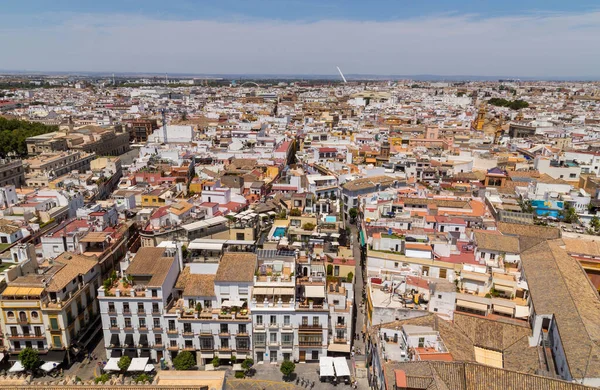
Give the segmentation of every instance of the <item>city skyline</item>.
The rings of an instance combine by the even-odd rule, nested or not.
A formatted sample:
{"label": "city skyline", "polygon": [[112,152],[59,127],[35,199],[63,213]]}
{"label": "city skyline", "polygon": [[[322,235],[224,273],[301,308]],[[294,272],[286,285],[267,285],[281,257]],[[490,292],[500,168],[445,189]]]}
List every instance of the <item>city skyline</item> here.
{"label": "city skyline", "polygon": [[555,1],[505,2],[501,5],[462,1],[447,5],[439,1],[421,5],[379,1],[369,7],[359,2],[285,2],[285,8],[277,2],[276,1],[226,2],[217,6],[204,3],[177,2],[166,6],[155,2],[145,3],[130,1],[123,4],[109,1],[101,4],[80,4],[70,1],[59,2],[51,9],[42,2],[14,3],[2,6],[8,20],[0,29],[0,37],[5,44],[0,69],[18,71],[48,71],[223,74],[303,74],[334,75],[336,65],[348,74],[383,75],[462,75],[549,78],[597,78],[599,58],[595,37],[600,31],[600,13],[591,2],[579,2],[575,5]]}

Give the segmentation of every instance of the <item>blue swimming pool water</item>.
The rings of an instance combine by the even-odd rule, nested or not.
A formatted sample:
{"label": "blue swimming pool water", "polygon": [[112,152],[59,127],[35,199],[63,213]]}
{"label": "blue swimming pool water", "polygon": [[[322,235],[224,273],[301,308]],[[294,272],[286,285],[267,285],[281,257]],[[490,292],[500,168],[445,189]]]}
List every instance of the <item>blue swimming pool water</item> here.
{"label": "blue swimming pool water", "polygon": [[281,237],[285,236],[286,230],[286,228],[284,227],[276,227],[274,233],[273,232],[273,237]]}
{"label": "blue swimming pool water", "polygon": [[560,212],[564,206],[564,202],[560,201],[531,200],[533,201],[531,203],[535,210],[535,214],[539,216],[549,216],[557,218],[560,216]]}
{"label": "blue swimming pool water", "polygon": [[337,220],[338,219],[334,216],[326,216],[325,218],[325,222],[330,223],[335,223]]}

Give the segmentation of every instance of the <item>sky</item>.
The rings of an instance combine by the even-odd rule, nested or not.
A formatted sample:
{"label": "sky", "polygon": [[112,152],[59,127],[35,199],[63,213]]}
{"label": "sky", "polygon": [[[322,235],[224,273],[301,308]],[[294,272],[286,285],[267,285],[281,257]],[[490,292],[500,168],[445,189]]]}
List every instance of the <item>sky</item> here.
{"label": "sky", "polygon": [[52,0],[1,0],[0,5],[0,70],[37,71],[150,72],[212,74],[335,74],[337,65],[347,74],[402,75],[454,75],[524,77],[600,77],[600,1],[512,0],[199,0]]}

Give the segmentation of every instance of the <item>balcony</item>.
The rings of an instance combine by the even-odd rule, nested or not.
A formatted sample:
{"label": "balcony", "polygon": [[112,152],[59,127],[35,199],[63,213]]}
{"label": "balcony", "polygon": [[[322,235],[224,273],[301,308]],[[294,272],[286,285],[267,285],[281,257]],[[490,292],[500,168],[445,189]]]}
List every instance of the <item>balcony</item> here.
{"label": "balcony", "polygon": [[200,350],[203,351],[214,351],[214,346],[212,345],[209,346],[201,345]]}
{"label": "balcony", "polygon": [[337,338],[337,337],[333,339],[334,344],[335,343],[346,344],[347,342],[346,338]]}
{"label": "balcony", "polygon": [[174,328],[171,328],[167,330],[167,333],[170,334],[178,334],[178,330]]}
{"label": "balcony", "polygon": [[138,315],[143,315],[145,314],[145,310],[143,309],[138,309],[137,312]]}
{"label": "balcony", "polygon": [[321,330],[322,328],[321,324],[300,324],[299,327],[300,330]]}
{"label": "balcony", "polygon": [[263,330],[265,329],[265,325],[262,323],[260,324],[255,324],[254,327],[255,329],[259,329]]}
{"label": "balcony", "polygon": [[346,324],[344,323],[336,323],[335,327],[338,328],[346,328]]}
{"label": "balcony", "polygon": [[220,331],[219,334],[220,337],[229,337],[230,335],[229,331],[224,332]]}
{"label": "balcony", "polygon": [[148,330],[148,327],[145,325],[140,325],[138,329],[144,331]]}
{"label": "balcony", "polygon": [[158,326],[153,326],[152,330],[155,332],[158,332],[162,330],[160,329],[162,329],[160,325]]}
{"label": "balcony", "polygon": [[11,334],[7,337],[10,339],[26,339],[30,340],[35,339],[44,339],[47,337],[44,335],[38,334],[40,335],[32,334]]}
{"label": "balcony", "polygon": [[269,326],[269,328],[275,329],[280,327],[279,326],[277,323],[270,323]]}
{"label": "balcony", "polygon": [[109,329],[112,330],[118,330],[121,328],[117,325],[111,325]]}
{"label": "balcony", "polygon": [[155,344],[150,347],[152,348],[157,349],[161,349],[165,346],[161,343],[155,343]]}
{"label": "balcony", "polygon": [[188,346],[184,346],[183,349],[185,351],[194,351],[197,349],[192,345],[186,345]]}
{"label": "balcony", "polygon": [[318,346],[322,346],[322,341],[300,341],[299,344],[299,346],[304,347]]}
{"label": "balcony", "polygon": [[131,310],[129,309],[123,309],[123,315],[131,315]]}
{"label": "balcony", "polygon": [[182,333],[184,337],[189,337],[194,336],[194,332],[190,330],[191,331],[185,331]]}
{"label": "balcony", "polygon": [[115,308],[109,308],[107,312],[110,315],[116,315],[117,313]]}

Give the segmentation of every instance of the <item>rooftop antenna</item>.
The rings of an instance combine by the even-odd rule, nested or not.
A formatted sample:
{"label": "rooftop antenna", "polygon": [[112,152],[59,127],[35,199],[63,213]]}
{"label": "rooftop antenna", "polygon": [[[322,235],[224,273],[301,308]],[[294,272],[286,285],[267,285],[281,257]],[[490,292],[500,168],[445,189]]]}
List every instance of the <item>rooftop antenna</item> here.
{"label": "rooftop antenna", "polygon": [[347,84],[347,81],[340,68],[338,66],[337,69],[342,78],[345,84],[346,82]]}

